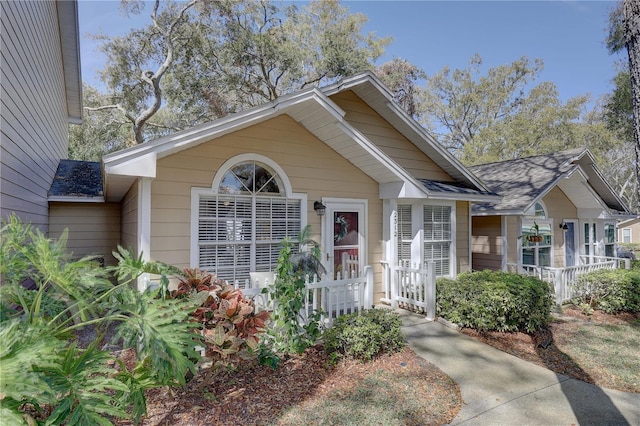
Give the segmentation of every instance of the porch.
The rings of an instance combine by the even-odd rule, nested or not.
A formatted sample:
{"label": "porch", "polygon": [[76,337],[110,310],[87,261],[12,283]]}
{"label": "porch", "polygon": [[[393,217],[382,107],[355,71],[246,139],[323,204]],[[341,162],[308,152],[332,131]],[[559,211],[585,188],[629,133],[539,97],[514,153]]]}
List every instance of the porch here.
{"label": "porch", "polygon": [[600,256],[579,256],[580,265],[559,268],[555,267],[547,267],[509,263],[507,265],[507,272],[515,273],[537,277],[553,285],[556,304],[559,305],[572,299],[575,295],[573,285],[579,275],[603,269],[630,269],[631,266],[630,259]]}

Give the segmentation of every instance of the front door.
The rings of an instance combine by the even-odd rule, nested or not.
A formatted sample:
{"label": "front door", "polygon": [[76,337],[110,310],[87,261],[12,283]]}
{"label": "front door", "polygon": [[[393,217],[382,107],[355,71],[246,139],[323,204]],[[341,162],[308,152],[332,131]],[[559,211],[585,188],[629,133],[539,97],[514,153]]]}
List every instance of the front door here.
{"label": "front door", "polygon": [[324,200],[326,211],[323,229],[323,242],[325,266],[328,274],[334,279],[351,277],[361,273],[366,261],[366,200],[353,200],[343,201],[335,199],[331,200]]}
{"label": "front door", "polygon": [[567,267],[576,265],[576,253],[575,246],[576,248],[575,239],[575,231],[574,222],[565,222],[568,228],[568,229],[564,231],[565,253],[565,266]]}

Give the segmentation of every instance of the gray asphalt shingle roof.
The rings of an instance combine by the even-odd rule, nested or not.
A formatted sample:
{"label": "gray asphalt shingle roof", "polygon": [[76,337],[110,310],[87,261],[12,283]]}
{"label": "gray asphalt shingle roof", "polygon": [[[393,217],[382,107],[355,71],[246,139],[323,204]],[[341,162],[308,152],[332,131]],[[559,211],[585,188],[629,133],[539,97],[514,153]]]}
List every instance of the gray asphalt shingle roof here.
{"label": "gray asphalt shingle roof", "polygon": [[92,162],[73,160],[66,160],[62,159],[59,164],[50,189],[48,193],[49,197],[67,197],[88,198],[103,197],[103,182],[101,164],[100,162]]}
{"label": "gray asphalt shingle roof", "polygon": [[479,165],[468,167],[472,172],[479,178],[494,192],[504,197],[502,202],[496,203],[474,205],[474,213],[489,212],[524,211],[539,197],[548,191],[553,184],[562,176],[576,167],[573,161],[586,153],[585,149],[580,148],[554,153]]}

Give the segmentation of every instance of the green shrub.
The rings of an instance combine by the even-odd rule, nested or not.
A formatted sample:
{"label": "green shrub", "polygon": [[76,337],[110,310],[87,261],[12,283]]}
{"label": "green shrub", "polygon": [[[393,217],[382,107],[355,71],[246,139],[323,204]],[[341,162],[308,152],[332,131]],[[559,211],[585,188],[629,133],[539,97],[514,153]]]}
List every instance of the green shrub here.
{"label": "green shrub", "polygon": [[518,331],[533,332],[547,325],[553,302],[552,295],[548,284],[536,278],[494,271],[484,271],[460,274],[456,280],[446,279],[438,279],[436,284],[437,292],[437,315],[462,326],[483,331]]}
{"label": "green shrub", "polygon": [[581,275],[576,280],[574,286],[574,290],[577,295],[572,301],[578,305],[587,305],[594,309],[598,309],[608,313],[631,312],[640,312],[640,269],[624,270],[620,268],[615,270],[600,270]]}
{"label": "green shrub", "polygon": [[[174,269],[160,263],[146,262],[123,249],[114,253],[120,264],[112,269],[101,268],[89,257],[74,261],[67,250],[65,235],[57,240],[50,239],[29,225],[24,225],[13,215],[0,229],[0,343],[0,424],[92,424],[111,424],[110,418],[129,418],[137,424],[146,411],[145,391],[150,388],[168,385],[185,385],[187,373],[195,374],[198,356],[194,347],[202,338],[194,329],[194,323],[188,321],[189,314],[195,307],[187,300],[169,300],[149,291],[142,293],[132,289],[130,283],[143,273],[162,273],[162,283],[169,283],[164,273]],[[135,366],[131,371],[112,353],[100,348],[107,329],[112,327],[121,347],[132,349],[137,357]],[[77,344],[78,330],[93,328],[97,337],[87,348]],[[30,406],[39,412],[38,419],[29,418]],[[32,284],[29,288],[21,287],[26,279]],[[119,363],[120,372],[109,366]],[[119,284],[113,284],[110,278],[118,278]]]}
{"label": "green shrub", "polygon": [[400,328],[402,323],[398,313],[384,309],[372,309],[364,311],[360,314],[356,313],[340,316],[333,323],[332,327],[325,331],[323,336],[325,349],[328,353],[338,353],[342,355],[368,361],[381,354],[399,352],[405,347],[405,340]]}

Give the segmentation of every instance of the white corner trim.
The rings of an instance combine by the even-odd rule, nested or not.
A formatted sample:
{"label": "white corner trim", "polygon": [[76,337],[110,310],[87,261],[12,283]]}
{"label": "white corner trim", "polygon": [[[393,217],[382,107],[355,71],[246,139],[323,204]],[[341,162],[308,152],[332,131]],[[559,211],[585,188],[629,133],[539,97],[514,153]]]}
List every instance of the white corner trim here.
{"label": "white corner trim", "polygon": [[[151,186],[152,178],[144,177],[138,180],[138,207],[137,211],[138,229],[137,241],[138,251],[137,255],[142,257],[145,262],[151,259],[150,253],[151,249]],[[142,274],[137,281],[138,290],[145,291],[149,279],[148,274]]]}

